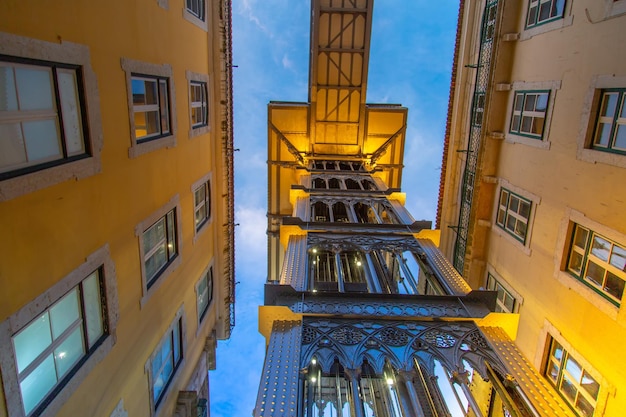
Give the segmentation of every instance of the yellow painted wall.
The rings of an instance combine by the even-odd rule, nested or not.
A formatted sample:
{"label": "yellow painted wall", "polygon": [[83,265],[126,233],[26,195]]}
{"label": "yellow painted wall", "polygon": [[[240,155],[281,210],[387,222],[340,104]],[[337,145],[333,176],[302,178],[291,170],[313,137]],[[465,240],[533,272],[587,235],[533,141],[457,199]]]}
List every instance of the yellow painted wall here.
{"label": "yellow painted wall", "polygon": [[[61,410],[60,416],[108,416],[121,397],[130,416],[150,416],[148,380],[144,365],[173,319],[180,305],[185,305],[186,331],[185,368],[178,371],[172,390],[183,389],[198,359],[206,337],[217,321],[216,306],[225,295],[219,293],[222,270],[222,227],[225,217],[220,123],[215,115],[211,133],[188,139],[189,115],[187,70],[211,75],[212,110],[218,110],[219,61],[212,56],[219,48],[212,36],[183,18],[184,0],[169,0],[169,11],[159,7],[155,0],[117,0],[104,2],[69,0],[51,2],[7,0],[0,3],[0,31],[50,42],[72,42],[89,46],[91,64],[97,78],[103,127],[102,173],[84,179],[68,181],[0,203],[0,227],[3,237],[0,241],[0,321],[4,320],[84,262],[86,256],[108,242],[116,271],[119,303],[119,318],[116,343],[109,355],[96,367]],[[157,64],[172,65],[176,100],[177,144],[174,148],[157,150],[132,159],[127,156],[131,144],[125,75],[119,62],[122,57]],[[142,293],[139,244],[134,227],[176,195],[180,196],[182,220],[181,264],[161,285],[144,306],[140,308]],[[191,184],[212,171],[212,220],[194,243],[194,205]],[[214,280],[214,302],[198,335],[195,284],[209,262],[213,262]],[[170,416],[176,399],[175,392],[159,409]],[[217,17],[209,10],[210,28],[216,29]]]}
{"label": "yellow painted wall", "polygon": [[[501,42],[494,83],[533,82],[560,80],[562,85],[556,92],[549,132],[549,149],[503,140],[485,138],[482,144],[485,155],[479,173],[501,179],[539,197],[540,203],[532,206],[535,214],[527,253],[500,232],[494,223],[493,214],[497,185],[481,180],[475,201],[482,205],[488,199],[492,206],[477,208],[479,214],[474,220],[474,235],[469,250],[469,283],[484,285],[487,266],[493,268],[504,281],[523,297],[516,343],[527,358],[541,369],[543,351],[547,342],[545,329],[551,326],[588,363],[602,376],[600,402],[594,416],[621,416],[626,408],[626,362],[619,347],[626,344],[625,302],[607,313],[606,304],[599,295],[578,291],[557,263],[570,243],[562,241],[564,219],[571,208],[620,235],[626,235],[626,201],[623,185],[626,180],[626,168],[600,162],[592,163],[579,159],[579,134],[584,117],[585,101],[595,75],[626,76],[626,55],[617,52],[626,40],[626,15],[622,14],[603,20],[612,1],[567,1],[566,18],[572,17],[573,24],[524,39],[525,2],[506,2],[501,33],[520,33],[522,40]],[[441,227],[441,248],[452,258],[455,232],[447,227],[458,222],[459,192],[463,163],[456,149],[464,149],[467,136],[473,77],[463,65],[474,62],[479,23],[484,4],[466,3],[463,34],[459,54],[457,78]],[[511,111],[507,99],[512,91],[491,92],[494,104],[486,130],[506,132],[506,123]],[[478,219],[486,220],[490,226],[478,225]],[[608,401],[604,410],[603,393]]]}

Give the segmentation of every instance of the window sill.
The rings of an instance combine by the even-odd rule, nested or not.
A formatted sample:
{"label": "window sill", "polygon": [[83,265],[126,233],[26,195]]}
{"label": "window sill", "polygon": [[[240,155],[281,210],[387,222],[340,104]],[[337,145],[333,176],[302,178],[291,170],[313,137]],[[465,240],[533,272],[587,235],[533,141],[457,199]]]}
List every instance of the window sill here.
{"label": "window sill", "polygon": [[579,280],[565,271],[561,271],[559,270],[555,276],[556,279],[567,288],[574,291],[579,295],[590,303],[599,310],[614,320],[618,319],[619,308],[609,301],[604,298]]}
{"label": "window sill", "polygon": [[136,143],[129,148],[129,158],[135,158],[147,153],[160,149],[165,148],[171,148],[176,146],[176,135],[169,135],[156,139],[141,143]]}
{"label": "window sill", "polygon": [[571,15],[566,17],[542,24],[523,30],[520,35],[520,41],[524,41],[530,39],[535,36],[546,33],[552,31],[561,29],[573,25],[573,15]]}
{"label": "window sill", "polygon": [[186,7],[183,8],[183,18],[185,19],[199,28],[206,32],[208,32],[208,25],[206,9],[206,1],[205,3],[205,19],[203,20],[199,18],[193,14],[188,11]]}
{"label": "window sill", "polygon": [[577,158],[580,160],[591,163],[601,163],[618,167],[626,168],[626,155],[615,153],[607,152],[591,149],[579,149],[577,153]]}
{"label": "window sill", "polygon": [[195,128],[191,128],[189,131],[188,136],[190,139],[199,136],[210,133],[211,130],[209,125],[205,125],[207,126],[202,126]]}
{"label": "window sill", "polygon": [[550,149],[551,144],[549,141],[538,138],[534,138],[517,135],[513,133],[507,133],[505,139],[505,143],[516,144],[521,144],[541,149],[548,150]]}
{"label": "window sill", "polygon": [[[526,256],[531,256],[532,250],[527,246],[514,237],[506,231],[501,228],[501,227],[494,223],[491,230],[501,237],[505,239],[511,243],[516,247],[522,251]],[[530,238],[527,236],[527,240]]]}

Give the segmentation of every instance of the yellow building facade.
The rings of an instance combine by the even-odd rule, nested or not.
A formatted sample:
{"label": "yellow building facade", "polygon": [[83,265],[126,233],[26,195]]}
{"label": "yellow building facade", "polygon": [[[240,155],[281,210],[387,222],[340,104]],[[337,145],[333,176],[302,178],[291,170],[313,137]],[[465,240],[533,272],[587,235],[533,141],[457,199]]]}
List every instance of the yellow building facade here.
{"label": "yellow building facade", "polygon": [[103,2],[24,2],[11,0],[0,4],[0,229],[4,238],[0,244],[0,363],[1,375],[0,416],[208,416],[208,370],[214,368],[216,340],[229,338],[234,321],[234,274],[231,33],[231,5],[229,0],[143,0]]}
{"label": "yellow building facade", "polygon": [[626,180],[626,134],[625,121],[626,57],[619,51],[626,40],[626,1],[492,0],[461,3],[443,167],[438,226],[441,230],[440,247],[472,287],[498,291],[498,311],[520,315],[515,344],[550,388],[559,394],[577,416],[623,416],[626,409],[626,363],[621,348],[626,342],[626,320],[624,290],[626,279],[626,200],[621,181]]}

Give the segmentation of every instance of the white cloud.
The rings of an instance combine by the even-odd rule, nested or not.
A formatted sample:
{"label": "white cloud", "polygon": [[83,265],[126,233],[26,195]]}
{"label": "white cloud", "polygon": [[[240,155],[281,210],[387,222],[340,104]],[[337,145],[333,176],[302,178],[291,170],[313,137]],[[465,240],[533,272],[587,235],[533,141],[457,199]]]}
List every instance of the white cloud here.
{"label": "white cloud", "polygon": [[288,57],[285,53],[282,59],[282,64],[284,68],[288,69],[292,69],[293,67],[293,63]]}

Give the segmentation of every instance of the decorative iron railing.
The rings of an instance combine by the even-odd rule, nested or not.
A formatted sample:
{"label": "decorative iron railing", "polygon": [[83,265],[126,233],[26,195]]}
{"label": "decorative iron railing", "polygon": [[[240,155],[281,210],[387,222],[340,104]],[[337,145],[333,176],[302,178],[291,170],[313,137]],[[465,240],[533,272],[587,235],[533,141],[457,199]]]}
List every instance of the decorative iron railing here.
{"label": "decorative iron railing", "polygon": [[468,65],[467,67],[476,68],[476,75],[472,100],[470,119],[470,131],[466,149],[462,151],[466,154],[461,191],[461,198],[458,221],[457,225],[452,227],[456,232],[453,260],[453,265],[458,272],[463,274],[469,232],[470,220],[471,215],[479,153],[481,141],[484,136],[484,109],[491,72],[492,56],[493,58],[496,20],[498,13],[499,0],[491,0],[486,3],[481,25],[479,59],[477,65]]}

